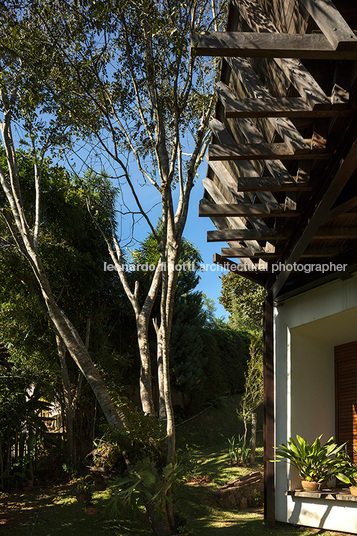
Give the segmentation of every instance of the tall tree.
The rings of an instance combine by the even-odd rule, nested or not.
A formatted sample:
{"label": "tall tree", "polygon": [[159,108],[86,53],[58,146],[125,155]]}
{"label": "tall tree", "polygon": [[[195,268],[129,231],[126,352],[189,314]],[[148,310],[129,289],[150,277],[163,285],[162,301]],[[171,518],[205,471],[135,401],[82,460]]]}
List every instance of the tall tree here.
{"label": "tall tree", "polygon": [[[63,19],[63,5],[59,2],[61,9],[41,2],[41,15],[50,44],[54,47],[56,62],[61,65],[60,74],[65,73],[67,83],[64,87],[62,76],[57,79],[58,92],[56,97],[71,114],[71,123],[75,122],[79,132],[89,134],[105,156],[121,169],[123,180],[128,188],[136,205],[135,209],[147,223],[159,245],[160,259],[149,290],[144,300],[139,300],[138,286],[131,288],[124,271],[120,269],[124,256],[124,250],[117,236],[108,239],[108,247],[126,293],[135,313],[141,364],[140,388],[143,411],[147,414],[155,414],[151,385],[151,371],[148,338],[148,327],[153,304],[160,285],[160,317],[157,331],[158,363],[164,372],[160,395],[165,399],[169,445],[168,460],[172,461],[174,454],[174,427],[168,376],[168,361],[174,297],[177,278],[175,267],[178,261],[181,238],[186,221],[189,199],[196,173],[208,143],[208,124],[215,101],[209,91],[212,81],[212,69],[201,59],[196,58],[189,46],[190,35],[217,25],[222,12],[220,2],[194,1],[183,4],[177,0],[165,4],[147,0],[136,2],[119,2],[112,4],[100,2],[79,7],[66,5]],[[145,200],[138,192],[132,169],[152,188],[161,206],[162,232],[157,233],[145,207]],[[134,157],[136,165],[135,169],[130,165]],[[56,25],[52,22],[56,8]],[[77,44],[73,48],[73,37]]]}
{"label": "tall tree", "polygon": [[[196,57],[189,45],[191,33],[205,31],[211,27],[218,29],[225,2],[220,0],[194,0],[184,3],[178,0],[162,3],[153,0],[69,3],[63,0],[19,2],[8,0],[1,14],[3,37],[0,43],[2,58],[1,103],[4,116],[1,127],[8,169],[0,169],[0,181],[10,209],[3,213],[20,249],[29,261],[38,282],[51,319],[73,358],[89,381],[110,424],[118,427],[121,420],[125,425],[125,413],[111,402],[109,393],[80,336],[56,302],[38,250],[40,235],[40,186],[42,165],[45,152],[49,147],[72,148],[82,160],[84,156],[75,141],[81,139],[92,143],[91,162],[118,170],[123,190],[129,191],[134,207],[129,210],[141,216],[155,236],[159,247],[160,259],[144,300],[140,301],[138,284],[132,287],[122,266],[125,252],[118,235],[106,236],[109,251],[135,315],[141,364],[140,391],[143,410],[148,415],[155,414],[148,337],[148,328],[153,305],[160,288],[160,315],[157,325],[157,363],[162,369],[161,396],[165,402],[168,444],[167,463],[174,461],[175,431],[169,379],[169,352],[174,300],[180,244],[187,217],[189,199],[198,168],[208,144],[208,124],[215,103],[211,91],[214,74],[211,65]],[[35,173],[33,219],[29,221],[23,207],[13,131],[15,123],[28,136],[33,148]],[[162,230],[157,235],[145,204],[146,193],[142,196],[137,189],[140,182],[148,184],[161,208]],[[164,523],[162,534],[170,534],[172,517]]]}
{"label": "tall tree", "polygon": [[244,424],[244,442],[242,452],[244,451],[247,441],[248,424],[251,420],[251,463],[255,463],[256,436],[257,430],[257,415],[256,411],[263,402],[263,363],[262,340],[261,332],[252,333],[250,348],[250,357],[247,363],[247,369],[245,375],[245,390],[240,402],[239,408],[237,411],[238,415],[242,420]]}
{"label": "tall tree", "polygon": [[263,326],[263,308],[266,292],[264,288],[238,274],[230,272],[221,276],[222,286],[219,301],[230,314],[229,321],[230,325],[236,329],[258,330],[261,331]]}
{"label": "tall tree", "polygon": [[[105,205],[113,186],[103,177],[92,176],[82,180],[71,176],[63,167],[54,165],[48,160],[44,161],[41,185],[42,208],[41,215],[41,236],[39,251],[54,294],[60,307],[65,312],[82,335],[87,348],[90,346],[96,365],[105,366],[103,357],[113,352],[113,343],[120,337],[108,337],[114,320],[118,334],[123,324],[128,338],[134,331],[131,326],[132,319],[118,280],[113,273],[104,273],[103,260],[109,261],[106,245],[87,211],[87,200],[89,196],[104,226],[107,215]],[[0,332],[5,340],[12,343],[16,351],[33,355],[33,348],[37,348],[43,356],[43,365],[61,373],[62,383],[61,397],[63,401],[70,458],[75,459],[75,445],[74,420],[83,376],[69,363],[66,348],[58,333],[48,321],[48,313],[42,302],[38,286],[24,255],[20,255],[4,221],[0,219],[0,239],[3,246],[0,250]],[[30,152],[16,151],[20,170],[24,209],[29,212],[32,204],[33,158]],[[123,382],[123,375],[116,373],[112,376],[117,382],[117,389]],[[5,156],[0,154],[0,163],[5,167]],[[122,343],[117,353],[126,352]]]}

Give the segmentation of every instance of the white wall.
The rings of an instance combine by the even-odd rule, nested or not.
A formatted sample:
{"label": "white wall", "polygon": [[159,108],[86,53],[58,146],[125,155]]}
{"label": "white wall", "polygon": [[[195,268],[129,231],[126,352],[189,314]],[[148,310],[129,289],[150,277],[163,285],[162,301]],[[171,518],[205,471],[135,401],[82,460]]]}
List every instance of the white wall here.
{"label": "white wall", "polygon": [[[289,437],[295,437],[297,433],[311,442],[322,433],[325,441],[335,433],[334,368],[334,346],[357,340],[357,275],[344,281],[338,280],[293,298],[275,308],[275,348],[276,392],[275,439],[276,445],[287,442]],[[332,530],[349,531],[357,534],[357,503],[339,503],[338,506],[328,501],[320,502],[285,496],[285,491],[298,486],[299,480],[297,473],[289,474],[287,464],[279,463],[275,465],[276,473],[276,520]]]}

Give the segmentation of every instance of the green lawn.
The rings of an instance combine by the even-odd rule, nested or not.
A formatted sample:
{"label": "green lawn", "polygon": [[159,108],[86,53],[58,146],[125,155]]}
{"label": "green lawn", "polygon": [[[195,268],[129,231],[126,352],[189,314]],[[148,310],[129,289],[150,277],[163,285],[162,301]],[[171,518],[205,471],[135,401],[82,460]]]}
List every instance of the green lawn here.
{"label": "green lawn", "polygon": [[[177,427],[179,447],[183,448],[186,444],[190,444],[190,457],[194,467],[194,477],[179,485],[176,491],[176,509],[194,536],[309,536],[317,533],[324,536],[335,534],[325,531],[299,528],[283,524],[278,525],[277,530],[269,530],[265,527],[261,508],[239,511],[224,510],[217,505],[216,492],[219,487],[247,472],[261,470],[262,456],[262,447],[258,449],[256,467],[244,468],[230,467],[227,446],[227,437],[240,432],[235,411],[238,399],[231,397],[222,401],[218,408],[212,408],[186,423]],[[125,509],[121,511],[116,520],[111,519],[104,510],[110,493],[110,488],[103,492],[94,492],[94,502],[100,507],[100,514],[93,516],[86,516],[83,506],[75,501],[75,484],[44,490],[4,496],[0,498],[0,535],[13,536],[152,536],[145,514]]]}

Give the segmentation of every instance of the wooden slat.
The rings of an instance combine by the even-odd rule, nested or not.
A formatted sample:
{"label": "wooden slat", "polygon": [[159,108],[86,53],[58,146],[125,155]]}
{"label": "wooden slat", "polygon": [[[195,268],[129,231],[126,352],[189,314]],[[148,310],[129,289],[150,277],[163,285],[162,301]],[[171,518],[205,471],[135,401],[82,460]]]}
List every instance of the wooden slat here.
{"label": "wooden slat", "polygon": [[[307,258],[319,258],[330,257],[338,254],[341,251],[337,248],[313,248],[311,247],[306,250],[302,257]],[[245,258],[254,258],[256,255],[252,254],[248,248],[235,247],[231,248],[221,248],[221,257],[239,257],[240,259]],[[278,258],[279,254],[274,252],[274,253],[265,252],[260,254],[260,258],[266,259],[271,258]]]}
{"label": "wooden slat", "polygon": [[[263,97],[238,99],[230,90],[227,85],[222,82],[218,82],[215,86],[215,90],[225,109],[225,114],[227,118],[257,118],[280,117],[288,117],[292,118],[301,117],[327,117],[348,116],[353,112],[348,109],[341,109],[341,107],[335,107],[341,102],[333,101],[336,106],[329,109],[314,109],[301,97],[281,97],[277,98],[269,96]],[[344,106],[348,106],[344,100]]]}
{"label": "wooden slat", "polygon": [[273,192],[286,191],[311,191],[312,187],[307,184],[297,182],[293,181],[286,181],[278,182],[276,178],[272,177],[238,177],[238,190],[242,192],[257,191],[265,191],[265,190]]}
{"label": "wooden slat", "polygon": [[[269,160],[265,162],[265,166],[278,183],[282,183],[284,180],[291,181],[295,180],[290,174],[286,168],[280,160]],[[230,134],[227,139],[227,131],[223,123],[222,123],[216,119],[210,122],[210,127],[220,143],[225,144],[226,142],[229,144],[236,143],[234,139]],[[236,165],[240,176],[254,176],[259,177],[260,175],[250,162],[242,160]],[[257,140],[261,140],[262,135],[256,128],[255,132],[255,136],[260,136]],[[251,135],[253,134],[252,130],[252,126],[250,126]],[[260,195],[258,191],[257,193],[258,197]],[[249,125],[252,125],[251,121]],[[306,175],[304,179],[306,179]]]}
{"label": "wooden slat", "polygon": [[357,227],[320,227],[314,235],[313,239],[357,239]]}
{"label": "wooden slat", "polygon": [[220,184],[234,200],[234,202],[250,202],[252,198],[245,193],[240,191],[238,188],[238,183],[237,178],[233,177],[233,176],[223,163],[219,161],[208,162],[210,168],[216,176]]}
{"label": "wooden slat", "polygon": [[312,151],[302,154],[295,154],[287,143],[261,143],[257,144],[239,144],[232,146],[232,145],[210,144],[208,155],[209,160],[266,160],[281,160],[320,159],[328,159],[331,155],[327,153],[323,153]]}
{"label": "wooden slat", "polygon": [[338,50],[357,50],[357,39],[354,33],[333,3],[329,0],[300,0],[333,47]]}
{"label": "wooden slat", "polygon": [[[216,185],[212,181],[207,179],[207,184],[205,184],[205,188],[212,199],[215,203],[219,204],[226,203],[226,200],[223,195],[218,189]],[[233,228],[237,230],[241,229],[245,229],[245,222],[238,217],[227,217],[227,223]],[[250,241],[246,242],[246,246],[250,248],[254,252],[264,251],[260,244],[256,241]],[[207,200],[204,204],[200,204],[200,211],[203,206],[210,206],[207,202]],[[217,224],[217,219],[215,219],[215,223],[216,227],[220,228],[221,224]]]}
{"label": "wooden slat", "polygon": [[[230,248],[221,248],[221,254],[222,258],[237,257],[241,259],[246,258],[253,258],[258,256],[253,254],[252,254],[248,248],[238,247],[232,247]],[[266,259],[272,259],[280,257],[278,253],[263,252],[259,254],[259,258]]]}
{"label": "wooden slat", "polygon": [[274,240],[285,239],[289,236],[288,232],[284,233],[281,232],[277,233],[276,232],[264,233],[265,234],[260,233],[254,229],[243,229],[239,230],[229,229],[220,230],[210,231],[207,232],[207,241],[210,242],[230,241],[232,242],[236,241],[249,240]]}
{"label": "wooden slat", "polygon": [[297,217],[302,215],[296,211],[284,211],[285,205],[281,204],[282,212],[272,211],[265,205],[261,204],[251,205],[253,204],[200,204],[199,209],[199,215],[202,217],[244,217],[248,216],[253,217]]}
{"label": "wooden slat", "polygon": [[[237,188],[237,179],[232,176],[230,172],[222,162],[209,162],[209,168],[213,171],[223,187],[227,186],[227,187],[231,189],[231,192],[236,192]],[[250,219],[248,217],[248,220],[256,231],[260,233],[266,232],[270,232],[269,228],[264,221],[258,218]],[[277,203],[274,196],[270,192],[266,192],[268,195],[264,198],[261,192],[257,192],[257,196],[259,197],[262,202],[269,202],[272,207],[276,206]],[[243,162],[249,169],[250,172],[257,173],[248,162]],[[235,196],[241,195],[240,200],[244,200],[243,194],[238,192]],[[232,225],[233,229],[235,227]]]}
{"label": "wooden slat", "polygon": [[[210,127],[217,140],[221,143],[226,144],[232,145],[236,145],[235,140],[222,123],[216,119],[213,119],[210,123]],[[276,200],[274,196],[271,192],[267,191],[257,191],[257,195],[260,200],[264,203],[269,203],[272,207],[279,208]],[[259,175],[258,173],[249,162],[245,162],[243,165],[245,171],[247,171],[253,175]],[[229,178],[226,173],[222,173],[222,180],[224,184]],[[235,189],[236,187],[236,179],[231,179],[233,180],[229,180],[230,184],[235,183]],[[217,173],[217,177],[221,178],[220,177],[219,172],[221,171],[216,168]],[[258,136],[261,136],[260,132]],[[208,161],[210,165],[210,163],[208,157]]]}
{"label": "wooden slat", "polygon": [[261,285],[264,286],[267,279],[268,274],[267,270],[262,269],[267,266],[266,262],[252,265],[252,267],[256,266],[256,270],[248,269],[247,271],[244,266],[251,262],[249,258],[242,264],[234,262],[227,258],[223,259],[217,252],[213,256],[213,263],[223,267],[235,273],[239,273],[243,275],[248,279]]}
{"label": "wooden slat", "polygon": [[191,43],[194,54],[202,56],[250,57],[255,58],[289,58],[312,59],[347,60],[357,60],[357,50],[345,50],[341,49],[335,50],[323,34],[293,34],[271,33],[237,32],[224,32],[210,31],[201,36],[192,38]]}
{"label": "wooden slat", "polygon": [[[207,231],[207,241],[210,242],[230,241],[232,242],[246,240],[284,240],[288,238],[291,233],[288,231],[270,232],[260,233],[254,229],[242,229],[238,230],[230,229],[224,229],[217,231]],[[346,227],[339,228],[332,227],[334,228],[320,227],[312,239],[334,240],[339,239],[357,239],[357,227],[352,228]]]}
{"label": "wooden slat", "polygon": [[[284,142],[288,144],[295,154],[304,154],[309,152],[310,148],[310,144],[302,136],[298,131],[293,123],[289,119],[281,118],[269,117],[268,120],[281,137]],[[252,143],[256,144],[261,143],[266,143],[267,141],[263,134],[251,120],[247,119],[234,119],[236,126],[246,139],[248,143]]]}
{"label": "wooden slat", "polygon": [[329,109],[331,105],[329,98],[323,91],[316,81],[302,64],[302,63],[295,59],[290,58],[284,60],[277,58],[274,60],[282,71],[288,80],[296,89],[299,93],[313,109],[322,108]]}

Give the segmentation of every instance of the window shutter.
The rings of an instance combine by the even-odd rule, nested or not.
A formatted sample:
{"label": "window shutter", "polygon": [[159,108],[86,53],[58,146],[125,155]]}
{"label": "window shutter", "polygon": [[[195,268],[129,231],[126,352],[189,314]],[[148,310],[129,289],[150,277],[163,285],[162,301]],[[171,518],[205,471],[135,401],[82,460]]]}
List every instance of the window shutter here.
{"label": "window shutter", "polygon": [[335,394],[336,408],[336,439],[339,444],[348,441],[347,447],[348,452],[355,462],[357,462],[357,341],[351,343],[345,344],[335,347],[335,380],[336,390]]}

